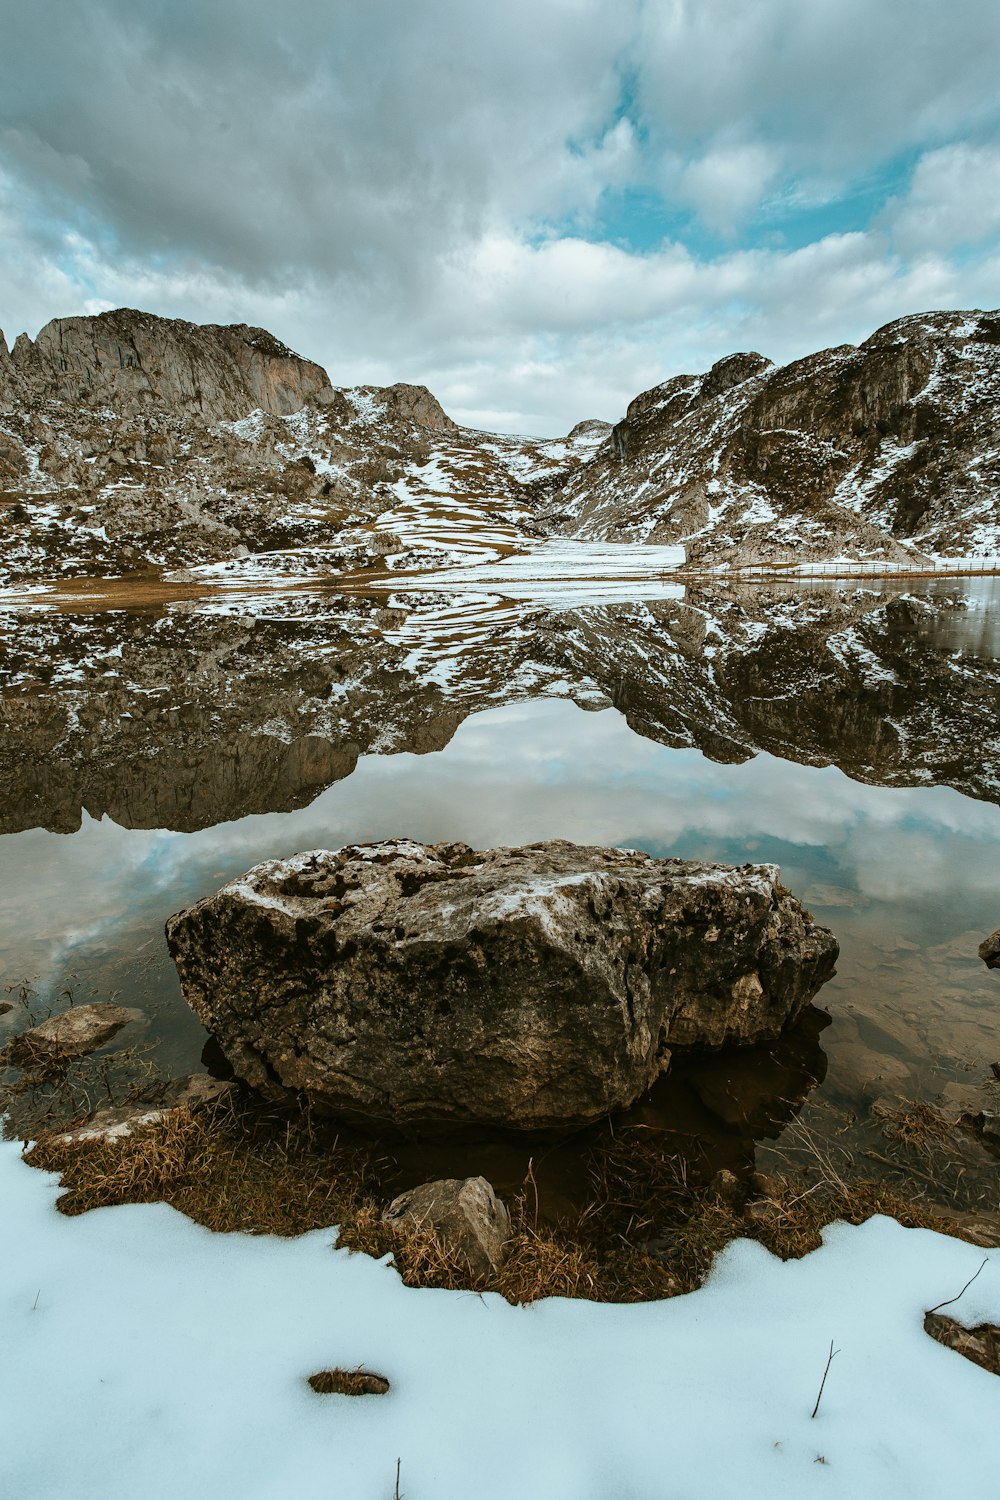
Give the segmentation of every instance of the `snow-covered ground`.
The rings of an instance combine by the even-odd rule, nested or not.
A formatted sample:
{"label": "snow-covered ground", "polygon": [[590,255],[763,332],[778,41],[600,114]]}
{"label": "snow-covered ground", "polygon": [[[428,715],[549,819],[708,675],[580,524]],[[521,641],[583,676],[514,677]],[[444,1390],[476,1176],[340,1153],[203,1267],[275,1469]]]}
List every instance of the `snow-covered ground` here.
{"label": "snow-covered ground", "polygon": [[601,600],[625,597],[683,597],[683,585],[675,576],[684,561],[684,548],[577,541],[559,538],[522,545],[522,551],[501,558],[393,579],[393,593],[409,588],[438,592],[487,592],[513,599],[544,598]]}
{"label": "snow-covered ground", "polygon": [[[702,1291],[660,1303],[620,1306],[553,1299],[516,1309],[494,1295],[407,1289],[389,1265],[333,1248],[334,1233],[320,1230],[292,1240],[211,1233],[164,1205],[105,1208],[71,1219],[56,1212],[57,1180],[23,1165],[16,1143],[0,1145],[0,1310],[2,1314],[0,1493],[12,1500],[107,1500],[108,1495],[173,1500],[183,1494],[235,1500],[391,1500],[399,1459],[399,1494],[410,1500],[781,1500],[915,1500],[998,1495],[995,1436],[1000,1409],[1000,1381],[925,1334],[923,1312],[957,1294],[984,1260],[982,1250],[878,1217],[859,1227],[831,1226],[820,1251],[784,1264],[750,1241],[729,1246]],[[362,1367],[389,1379],[389,1394],[356,1398],[314,1394],[305,1382],[318,1369]],[[1000,1257],[994,1256],[949,1313],[968,1324],[1000,1320]],[[835,1349],[818,1414],[811,1416],[832,1342]]]}

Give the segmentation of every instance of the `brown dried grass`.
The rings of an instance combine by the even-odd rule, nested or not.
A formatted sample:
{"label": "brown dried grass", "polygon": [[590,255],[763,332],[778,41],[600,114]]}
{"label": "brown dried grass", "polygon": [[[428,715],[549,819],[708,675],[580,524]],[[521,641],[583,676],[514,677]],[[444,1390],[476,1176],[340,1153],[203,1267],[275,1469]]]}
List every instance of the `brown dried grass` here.
{"label": "brown dried grass", "polygon": [[[690,1183],[684,1162],[666,1149],[658,1132],[630,1131],[593,1154],[591,1201],[574,1222],[554,1226],[538,1222],[531,1178],[510,1205],[514,1233],[504,1262],[488,1276],[478,1277],[428,1228],[382,1222],[391,1166],[373,1144],[339,1136],[331,1127],[317,1127],[307,1116],[261,1115],[230,1105],[216,1105],[197,1111],[175,1110],[162,1121],[118,1140],[67,1145],[53,1135],[41,1139],[26,1156],[32,1165],[62,1173],[61,1211],[72,1214],[115,1203],[164,1201],[213,1230],[292,1235],[337,1224],[339,1245],[376,1257],[390,1255],[405,1284],[498,1293],[512,1303],[526,1304],[550,1295],[616,1302],[654,1301],[700,1286],[717,1253],[735,1238],[753,1237],[782,1258],[796,1258],[819,1246],[822,1227],[837,1218],[856,1224],[876,1213],[890,1214],[903,1224],[959,1234],[961,1229],[926,1202],[905,1199],[885,1183],[866,1179],[847,1181],[831,1168],[807,1184],[798,1176],[772,1180],[770,1197],[735,1206]],[[658,1242],[655,1256],[644,1247],[649,1240]]]}
{"label": "brown dried grass", "polygon": [[352,1396],[377,1395],[387,1394],[390,1389],[390,1382],[383,1376],[359,1368],[352,1370],[333,1368],[317,1372],[308,1377],[308,1385],[318,1394],[336,1394]]}

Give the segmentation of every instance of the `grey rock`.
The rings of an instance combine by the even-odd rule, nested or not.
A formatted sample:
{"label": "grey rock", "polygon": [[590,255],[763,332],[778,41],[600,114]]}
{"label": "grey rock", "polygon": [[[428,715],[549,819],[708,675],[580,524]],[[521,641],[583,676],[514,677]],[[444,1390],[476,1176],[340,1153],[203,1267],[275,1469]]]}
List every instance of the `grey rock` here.
{"label": "grey rock", "polygon": [[221,1103],[236,1094],[236,1086],[202,1073],[166,1085],[158,1100],[116,1107],[110,1106],[96,1111],[85,1121],[57,1135],[55,1139],[60,1144],[72,1145],[89,1144],[123,1138],[142,1128],[164,1122],[170,1115],[184,1109],[193,1111],[214,1103]]}
{"label": "grey rock", "polygon": [[319,1109],[379,1125],[427,1121],[496,1124],[525,1129],[584,1124],[635,1101],[666,1067],[671,1047],[742,1045],[773,1038],[802,1011],[833,971],[839,945],[780,884],[775,865],[722,866],[561,842],[475,852],[465,845],[396,840],[266,862],[167,922],[167,939],[188,1002],[217,1039],[237,1076],[259,1090],[302,1093]]}
{"label": "grey rock", "polygon": [[97,1050],[109,1041],[130,1022],[141,1018],[141,1012],[105,1002],[72,1007],[60,1015],[48,1019],[14,1039],[6,1049],[9,1059],[15,1063],[69,1060]]}
{"label": "grey rock", "polygon": [[464,1263],[473,1275],[482,1276],[497,1268],[503,1260],[512,1232],[509,1214],[504,1204],[497,1199],[489,1182],[481,1176],[464,1179],[446,1179],[429,1182],[402,1194],[391,1203],[383,1217],[385,1222],[399,1226],[410,1224],[431,1229],[451,1254]]}
{"label": "grey rock", "polygon": [[997,929],[979,945],[978,954],[988,968],[1000,968],[1000,929]]}
{"label": "grey rock", "polygon": [[747,1189],[744,1183],[730,1170],[723,1168],[715,1173],[708,1186],[709,1195],[733,1210],[740,1211],[747,1200]]}
{"label": "grey rock", "polygon": [[968,1129],[992,1152],[1000,1155],[1000,1113],[992,1111],[981,1111],[977,1113],[965,1112],[959,1118],[959,1123]]}
{"label": "grey rock", "polygon": [[380,390],[378,394],[385,406],[390,420],[405,423],[439,433],[452,433],[457,431],[457,425],[445,412],[438,401],[425,386],[399,383]]}
{"label": "grey rock", "polygon": [[51,398],[109,401],[141,410],[151,402],[163,402],[174,411],[195,413],[205,421],[236,420],[256,409],[279,416],[291,414],[314,400],[332,399],[333,391],[324,369],[300,357],[263,329],[240,325],[196,325],[127,308],[91,316],[56,319],[44,326],[34,342],[18,339],[11,360],[17,375]]}

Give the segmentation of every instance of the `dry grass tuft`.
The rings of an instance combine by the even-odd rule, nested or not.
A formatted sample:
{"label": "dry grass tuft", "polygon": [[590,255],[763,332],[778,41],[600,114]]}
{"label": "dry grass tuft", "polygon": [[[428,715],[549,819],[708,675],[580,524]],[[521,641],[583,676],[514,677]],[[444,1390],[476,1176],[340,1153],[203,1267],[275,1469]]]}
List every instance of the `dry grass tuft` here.
{"label": "dry grass tuft", "polygon": [[955,1127],[934,1107],[924,1102],[902,1101],[896,1107],[878,1100],[872,1107],[872,1115],[881,1122],[882,1131],[887,1139],[909,1147],[930,1160],[935,1148],[950,1146],[955,1137]]}
{"label": "dry grass tuft", "polygon": [[391,1383],[383,1376],[360,1369],[350,1370],[332,1368],[314,1373],[308,1377],[308,1385],[318,1394],[335,1394],[352,1396],[381,1395],[388,1393]]}
{"label": "dry grass tuft", "polygon": [[213,1230],[291,1235],[330,1225],[355,1214],[367,1195],[378,1191],[380,1163],[372,1151],[338,1142],[337,1137],[316,1137],[306,1117],[258,1116],[223,1103],[193,1112],[184,1108],[172,1111],[161,1121],[118,1139],[66,1145],[55,1135],[40,1138],[26,1159],[43,1169],[60,1171],[65,1191],[58,1204],[66,1214],[82,1213],[94,1207],[127,1202],[165,1201]]}
{"label": "dry grass tuft", "polygon": [[213,1230],[287,1235],[337,1225],[340,1246],[376,1257],[390,1256],[406,1285],[497,1292],[513,1304],[526,1304],[547,1296],[582,1297],[598,1301],[635,1302],[672,1296],[699,1286],[718,1252],[735,1238],[754,1237],[781,1258],[800,1257],[818,1246],[822,1228],[836,1218],[857,1224],[875,1213],[889,1214],[905,1225],[961,1234],[961,1226],[928,1203],[904,1198],[885,1182],[848,1178],[824,1156],[814,1161],[812,1180],[798,1174],[769,1180],[769,1195],[739,1207],[690,1182],[685,1162],[665,1148],[663,1134],[639,1129],[627,1132],[593,1152],[591,1201],[573,1223],[539,1224],[530,1176],[510,1206],[514,1233],[505,1261],[487,1277],[472,1278],[465,1264],[428,1227],[383,1223],[383,1207],[400,1187],[375,1143],[315,1124],[307,1115],[261,1114],[225,1102],[194,1112],[177,1109],[160,1122],[117,1140],[66,1145],[54,1135],[41,1139],[26,1157],[35,1166],[61,1172],[65,1190],[58,1207],[70,1215],[114,1203],[165,1201]]}

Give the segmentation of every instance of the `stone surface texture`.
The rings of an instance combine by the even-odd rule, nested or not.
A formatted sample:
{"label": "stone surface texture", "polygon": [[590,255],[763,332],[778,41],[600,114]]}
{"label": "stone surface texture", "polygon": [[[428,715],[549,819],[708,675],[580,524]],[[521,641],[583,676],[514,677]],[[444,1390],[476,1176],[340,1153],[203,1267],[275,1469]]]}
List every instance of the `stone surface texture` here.
{"label": "stone surface texture", "polygon": [[396,1226],[412,1225],[431,1229],[449,1252],[465,1264],[474,1275],[487,1275],[502,1263],[512,1233],[510,1217],[505,1205],[497,1199],[489,1182],[481,1176],[464,1179],[444,1179],[426,1183],[399,1196],[390,1204],[384,1216],[385,1221]]}
{"label": "stone surface texture", "polygon": [[281,417],[299,410],[311,400],[331,400],[334,392],[323,368],[297,355],[265,330],[244,325],[197,325],[128,309],[120,309],[95,315],[54,319],[42,328],[34,342],[22,337],[15,344],[7,380],[51,399],[104,403],[111,401],[127,411],[162,403],[178,413],[193,413],[207,421],[236,420],[256,409]]}
{"label": "stone surface texture", "polygon": [[109,1041],[128,1024],[141,1016],[136,1010],[104,1002],[72,1007],[60,1015],[50,1018],[15,1038],[8,1048],[11,1059],[71,1059],[97,1050]]}
{"label": "stone surface texture", "polygon": [[476,853],[464,844],[429,845],[398,840],[266,862],[167,922],[167,937],[187,1000],[218,1040],[236,1075],[257,1089],[302,1092],[317,1108],[378,1124],[478,1121],[527,1129],[582,1124],[633,1102],[667,1066],[671,1047],[747,1045],[774,1037],[803,1010],[833,971],[839,947],[830,932],[812,922],[769,865],[725,866],[651,857],[645,853],[556,842]]}
{"label": "stone surface texture", "polygon": [[172,1114],[182,1111],[194,1111],[213,1104],[223,1104],[237,1093],[235,1084],[216,1079],[205,1073],[198,1073],[151,1091],[156,1096],[139,1103],[98,1109],[85,1121],[55,1136],[58,1144],[75,1145],[122,1139],[145,1127],[163,1123]]}
{"label": "stone surface texture", "polygon": [[997,929],[979,945],[978,954],[988,968],[1000,968],[1000,929]]}
{"label": "stone surface texture", "polygon": [[1000,1375],[1000,1326],[988,1324],[967,1328],[955,1319],[939,1313],[927,1313],[924,1320],[925,1331],[946,1347],[953,1350],[994,1375]]}

